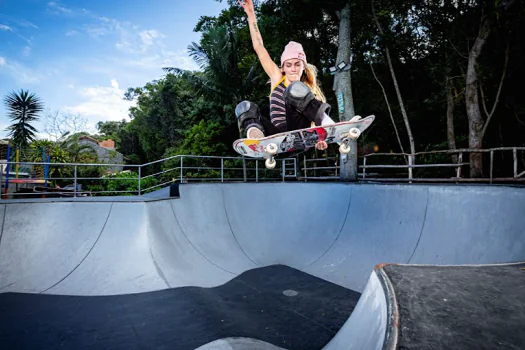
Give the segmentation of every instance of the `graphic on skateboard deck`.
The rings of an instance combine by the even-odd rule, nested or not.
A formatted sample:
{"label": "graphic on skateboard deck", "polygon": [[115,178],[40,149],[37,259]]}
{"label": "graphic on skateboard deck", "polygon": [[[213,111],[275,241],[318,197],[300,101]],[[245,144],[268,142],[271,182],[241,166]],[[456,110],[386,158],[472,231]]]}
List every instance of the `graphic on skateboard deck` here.
{"label": "graphic on skateboard deck", "polygon": [[305,151],[315,146],[318,141],[324,141],[329,144],[338,142],[340,144],[339,151],[344,154],[350,153],[350,147],[349,143],[350,139],[357,139],[363,131],[367,129],[375,119],[375,115],[372,115],[352,121],[346,121],[324,126],[318,126],[275,134],[259,139],[249,139],[245,138],[237,140],[232,144],[235,151],[242,155],[254,158],[266,158],[265,166],[270,169],[274,168],[276,163],[274,157],[278,154],[300,151]]}

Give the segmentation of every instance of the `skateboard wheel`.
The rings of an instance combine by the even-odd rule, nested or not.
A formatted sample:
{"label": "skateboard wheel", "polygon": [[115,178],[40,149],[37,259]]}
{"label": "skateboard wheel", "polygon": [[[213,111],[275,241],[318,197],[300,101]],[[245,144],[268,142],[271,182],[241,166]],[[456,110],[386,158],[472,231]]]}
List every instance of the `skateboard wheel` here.
{"label": "skateboard wheel", "polygon": [[277,154],[278,148],[276,144],[275,143],[271,143],[266,146],[266,151],[269,155],[273,155]]}
{"label": "skateboard wheel", "polygon": [[265,166],[269,169],[274,169],[276,165],[276,161],[272,158],[267,158],[265,162]]}
{"label": "skateboard wheel", "polygon": [[358,128],[351,128],[348,133],[349,137],[352,139],[356,139],[360,136],[361,132]]}
{"label": "skateboard wheel", "polygon": [[347,143],[342,143],[339,148],[339,152],[342,154],[347,154],[349,153],[351,149],[350,145],[346,144]]}

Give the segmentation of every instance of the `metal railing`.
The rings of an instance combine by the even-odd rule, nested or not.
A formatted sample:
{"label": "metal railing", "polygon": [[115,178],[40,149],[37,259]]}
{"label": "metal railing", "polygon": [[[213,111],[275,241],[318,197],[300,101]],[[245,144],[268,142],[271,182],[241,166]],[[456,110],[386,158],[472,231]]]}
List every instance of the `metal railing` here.
{"label": "metal railing", "polygon": [[[142,195],[176,182],[195,182],[199,181],[234,182],[334,180],[339,180],[339,157],[314,158],[310,159],[303,156],[302,167],[298,168],[299,157],[293,158],[276,159],[277,165],[275,169],[267,169],[264,164],[264,160],[244,157],[179,155],[139,165],[124,165],[125,171],[115,174],[103,174],[105,169],[124,166],[120,164],[101,164],[33,162],[4,162],[7,172],[0,171],[0,183],[2,187],[0,199],[9,198],[71,196],[69,197],[111,195]],[[393,182],[520,182],[525,181],[525,170],[520,170],[520,158],[525,169],[525,153],[518,154],[525,151],[525,147],[502,147],[487,149],[466,149],[419,152],[414,154],[404,153],[375,153],[363,155],[358,166],[358,181]],[[465,168],[471,165],[464,160],[469,153],[483,153],[489,155],[489,176],[482,178],[464,178]],[[47,167],[43,177],[31,178],[15,178],[8,176],[10,168],[22,165],[29,167]],[[497,168],[500,175],[505,168],[508,175],[495,177],[495,152],[512,152],[512,173],[507,163]],[[376,161],[387,156],[387,161],[381,164]],[[407,164],[410,156],[414,159],[414,164]],[[451,162],[443,162],[446,157],[451,157]],[[424,157],[434,157],[431,161]],[[435,175],[440,172],[441,177]]]}
{"label": "metal railing", "polygon": [[[372,153],[361,156],[362,163],[358,165],[358,176],[361,181],[381,181],[390,182],[394,181],[425,182],[520,182],[525,181],[525,171],[519,171],[519,161],[518,152],[525,152],[525,147],[497,147],[499,148],[442,150],[419,152],[413,154],[409,153]],[[339,157],[331,157],[307,159],[305,155],[301,169],[304,180],[334,180],[339,179]],[[465,168],[471,165],[466,159],[470,153],[480,153],[489,154],[489,177],[471,178],[464,176]],[[505,172],[509,175],[494,177],[495,152],[512,152],[512,173],[510,168]],[[453,177],[445,171],[445,175],[439,177],[426,174],[414,175],[414,170],[428,170],[431,169],[450,169],[454,170]],[[423,158],[429,156],[449,156],[453,161],[449,163],[429,162]],[[373,164],[372,160],[381,157],[388,157],[391,164]],[[409,164],[408,160],[412,156],[414,164]],[[390,170],[385,173],[380,173],[379,170]],[[402,173],[398,170],[408,170]],[[375,174],[369,171],[376,170]],[[418,164],[418,160],[423,163]]]}
{"label": "metal railing", "polygon": [[[183,155],[175,156],[139,165],[123,165],[127,170],[120,172],[118,177],[113,174],[97,176],[83,176],[82,173],[101,173],[103,168],[122,167],[122,164],[116,164],[98,163],[94,164],[73,163],[31,162],[4,162],[6,173],[0,170],[0,183],[2,189],[0,199],[8,198],[60,197],[68,196],[72,197],[106,195],[141,195],[166,186],[176,181],[185,182],[195,181],[248,182],[273,181],[285,181],[289,179],[297,179],[297,158],[276,159],[278,165],[273,169],[265,169],[264,160],[251,158]],[[19,165],[34,167],[47,167],[44,173],[48,174],[51,167],[53,174],[68,174],[68,176],[51,176],[32,178],[21,178],[7,177],[10,168]],[[67,186],[57,186],[59,183]]]}

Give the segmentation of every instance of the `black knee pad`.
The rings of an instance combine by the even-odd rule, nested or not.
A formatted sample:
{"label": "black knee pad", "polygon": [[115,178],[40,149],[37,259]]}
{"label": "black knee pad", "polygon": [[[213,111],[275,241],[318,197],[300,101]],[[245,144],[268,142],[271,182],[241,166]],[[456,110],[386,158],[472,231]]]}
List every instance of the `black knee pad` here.
{"label": "black knee pad", "polygon": [[306,108],[311,101],[315,99],[315,97],[308,86],[300,81],[297,81],[290,84],[286,89],[284,93],[285,101],[286,105],[290,106],[296,109],[298,112],[303,113]]}
{"label": "black knee pad", "polygon": [[239,130],[244,131],[253,126],[258,128],[264,132],[264,127],[262,126],[261,117],[260,113],[259,108],[256,104],[246,100],[241,102],[236,106],[235,110],[235,114],[237,119]]}
{"label": "black knee pad", "polygon": [[244,122],[250,119],[260,120],[260,114],[259,109],[257,105],[249,101],[245,101],[247,100],[241,102],[236,106],[235,111],[236,117],[238,121],[240,124],[244,124]]}
{"label": "black knee pad", "polygon": [[315,96],[307,85],[300,81],[296,81],[289,85],[285,91],[284,95],[287,108],[292,108],[296,111],[301,114],[309,120],[314,122],[317,126],[321,125],[324,113],[329,114],[331,108],[329,104],[323,103],[315,98]]}

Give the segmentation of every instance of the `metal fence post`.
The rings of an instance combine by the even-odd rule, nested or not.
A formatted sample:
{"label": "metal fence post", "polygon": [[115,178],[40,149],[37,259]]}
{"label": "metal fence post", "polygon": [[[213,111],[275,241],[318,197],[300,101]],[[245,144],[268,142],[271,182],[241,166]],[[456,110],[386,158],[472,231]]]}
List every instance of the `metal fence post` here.
{"label": "metal fence post", "polygon": [[305,156],[304,154],[303,159],[303,168],[305,180],[306,183],[308,181],[307,170],[306,154]]}
{"label": "metal fence post", "polygon": [[141,196],[141,165],[139,165],[138,170],[138,195]]}
{"label": "metal fence post", "polygon": [[415,161],[415,157],[412,153],[409,157],[409,179],[412,179],[413,177],[413,170],[412,166],[414,165]]}
{"label": "metal fence post", "polygon": [[491,150],[490,153],[490,184],[492,184],[493,172],[493,150]]}
{"label": "metal fence post", "polygon": [[458,161],[457,174],[457,178],[460,178],[461,176],[461,164],[463,160],[463,154],[461,151],[458,156]]}
{"label": "metal fence post", "polygon": [[367,158],[365,155],[363,158],[363,178],[366,178],[366,162]]}
{"label": "metal fence post", "polygon": [[180,183],[182,183],[183,177],[183,158],[181,155],[180,160]]}
{"label": "metal fence post", "polygon": [[258,161],[256,158],[255,162],[256,172],[256,182],[258,182]]}
{"label": "metal fence post", "polygon": [[284,183],[285,179],[285,165],[286,159],[283,159],[282,162],[282,180]]}
{"label": "metal fence post", "polygon": [[221,182],[224,182],[224,158],[221,158]]}
{"label": "metal fence post", "polygon": [[74,168],[74,198],[78,197],[77,196],[77,165],[75,165]]}
{"label": "metal fence post", "polygon": [[514,169],[514,178],[517,178],[518,172],[517,174],[518,161],[517,156],[517,152],[516,148],[513,148],[513,153]]}

